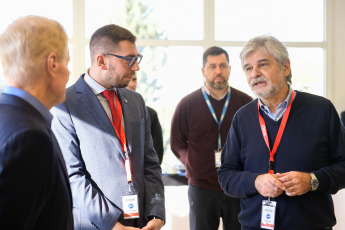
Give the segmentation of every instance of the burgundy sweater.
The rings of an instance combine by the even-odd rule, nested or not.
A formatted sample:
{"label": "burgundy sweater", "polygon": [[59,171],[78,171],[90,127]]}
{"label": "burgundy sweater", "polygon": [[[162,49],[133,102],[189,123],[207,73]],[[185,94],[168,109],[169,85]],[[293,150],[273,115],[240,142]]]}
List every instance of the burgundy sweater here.
{"label": "burgundy sweater", "polygon": [[[201,88],[184,97],[177,106],[172,119],[171,130],[170,143],[172,151],[177,157],[186,167],[186,176],[190,184],[206,189],[217,191],[221,191],[215,166],[215,161],[214,152],[217,148],[218,144],[218,126],[211,114],[202,94]],[[238,109],[252,100],[251,97],[244,93],[231,87],[231,96],[228,108],[221,126],[221,144],[224,146],[230,127],[234,115]],[[219,101],[210,96],[208,96],[219,121],[226,97]]]}

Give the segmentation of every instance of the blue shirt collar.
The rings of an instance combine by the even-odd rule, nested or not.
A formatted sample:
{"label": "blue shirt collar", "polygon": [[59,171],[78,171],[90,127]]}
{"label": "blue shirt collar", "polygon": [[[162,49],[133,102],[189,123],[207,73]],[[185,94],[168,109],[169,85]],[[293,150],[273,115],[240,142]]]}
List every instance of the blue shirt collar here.
{"label": "blue shirt collar", "polygon": [[[84,80],[86,83],[96,95],[101,94],[104,90],[108,90],[107,89],[94,80],[88,73],[89,69],[88,72],[87,70],[84,76]],[[112,88],[115,90],[116,92],[116,88]]]}
{"label": "blue shirt collar", "polygon": [[11,95],[16,96],[26,101],[27,102],[37,110],[43,117],[46,121],[49,127],[53,118],[52,114],[49,111],[38,99],[27,92],[21,89],[14,87],[10,86],[6,86],[3,92],[4,93]]}
{"label": "blue shirt collar", "polygon": [[219,100],[219,101],[223,99],[227,96],[228,92],[231,92],[231,88],[228,83],[227,87],[228,87],[226,92],[222,95],[220,99],[216,99],[212,94],[205,83],[204,82],[204,87],[206,94],[217,100]]}
{"label": "blue shirt collar", "polygon": [[[275,113],[272,112],[267,106],[262,103],[261,99],[257,99],[259,100],[260,109],[265,112],[265,114],[269,116],[272,119],[276,121],[278,121],[283,115],[286,110],[287,107],[291,100],[292,92],[292,88],[289,84],[289,92],[287,98],[281,103],[278,106]],[[295,95],[296,97],[296,93],[295,91]]]}

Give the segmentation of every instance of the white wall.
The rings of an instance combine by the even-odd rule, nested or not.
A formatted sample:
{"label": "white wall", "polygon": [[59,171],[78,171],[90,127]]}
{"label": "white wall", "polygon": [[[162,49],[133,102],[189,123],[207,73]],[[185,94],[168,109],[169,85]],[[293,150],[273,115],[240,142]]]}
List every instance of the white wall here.
{"label": "white wall", "polygon": [[[334,36],[333,47],[334,51],[334,55],[332,58],[332,67],[334,68],[332,72],[334,76],[334,80],[330,94],[330,98],[334,104],[338,112],[345,111],[345,0],[334,0],[334,6],[332,18],[334,23],[334,28],[333,32]],[[345,230],[345,220],[344,216],[345,210],[345,190],[343,189],[334,196],[335,210],[337,221],[338,222],[334,229],[335,230]]]}
{"label": "white wall", "polygon": [[334,104],[338,111],[338,112],[345,111],[345,0],[335,0],[334,9],[334,13],[333,17],[334,23],[334,47],[333,45],[334,51],[334,55],[332,58],[333,63],[331,67],[333,66],[334,71],[333,72],[334,82],[332,85],[333,91],[330,92],[333,97],[334,98],[330,97],[330,98]]}

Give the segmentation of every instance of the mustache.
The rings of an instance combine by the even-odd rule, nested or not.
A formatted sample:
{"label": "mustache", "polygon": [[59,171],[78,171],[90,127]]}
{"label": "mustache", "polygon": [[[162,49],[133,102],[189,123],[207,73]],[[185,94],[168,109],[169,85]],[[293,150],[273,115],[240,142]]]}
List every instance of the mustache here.
{"label": "mustache", "polygon": [[261,76],[262,77],[253,78],[251,81],[251,86],[255,86],[253,85],[260,82],[263,82],[267,83],[268,81],[266,78]]}
{"label": "mustache", "polygon": [[218,77],[225,79],[221,74],[217,74],[219,75],[216,75],[216,79]]}

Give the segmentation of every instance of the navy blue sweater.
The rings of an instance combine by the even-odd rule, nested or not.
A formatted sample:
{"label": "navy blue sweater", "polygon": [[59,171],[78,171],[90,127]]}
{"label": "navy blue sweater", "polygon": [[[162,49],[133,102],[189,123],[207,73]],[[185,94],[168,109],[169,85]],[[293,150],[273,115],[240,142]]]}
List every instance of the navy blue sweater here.
{"label": "navy blue sweater", "polygon": [[[300,196],[289,197],[284,193],[273,200],[277,201],[275,224],[275,229],[284,230],[294,230],[299,229],[308,230],[323,229],[330,226],[334,226],[336,222],[331,194],[335,193],[340,189],[345,187],[345,139],[336,110],[330,101],[324,98],[306,93],[298,92],[292,106],[285,130],[275,156],[275,173],[282,173],[291,171],[314,172],[320,183],[317,191],[307,193]],[[254,186],[254,182],[257,176],[268,172],[269,151],[263,139],[259,124],[258,116],[257,99],[238,110],[235,116],[222,153],[222,164],[218,171],[218,176],[220,184],[225,193],[231,196],[241,198],[241,211],[239,215],[239,219],[244,229],[260,229],[262,199],[267,199],[260,195]],[[275,122],[262,112],[261,113],[266,123],[271,148],[274,142],[281,120]]]}

